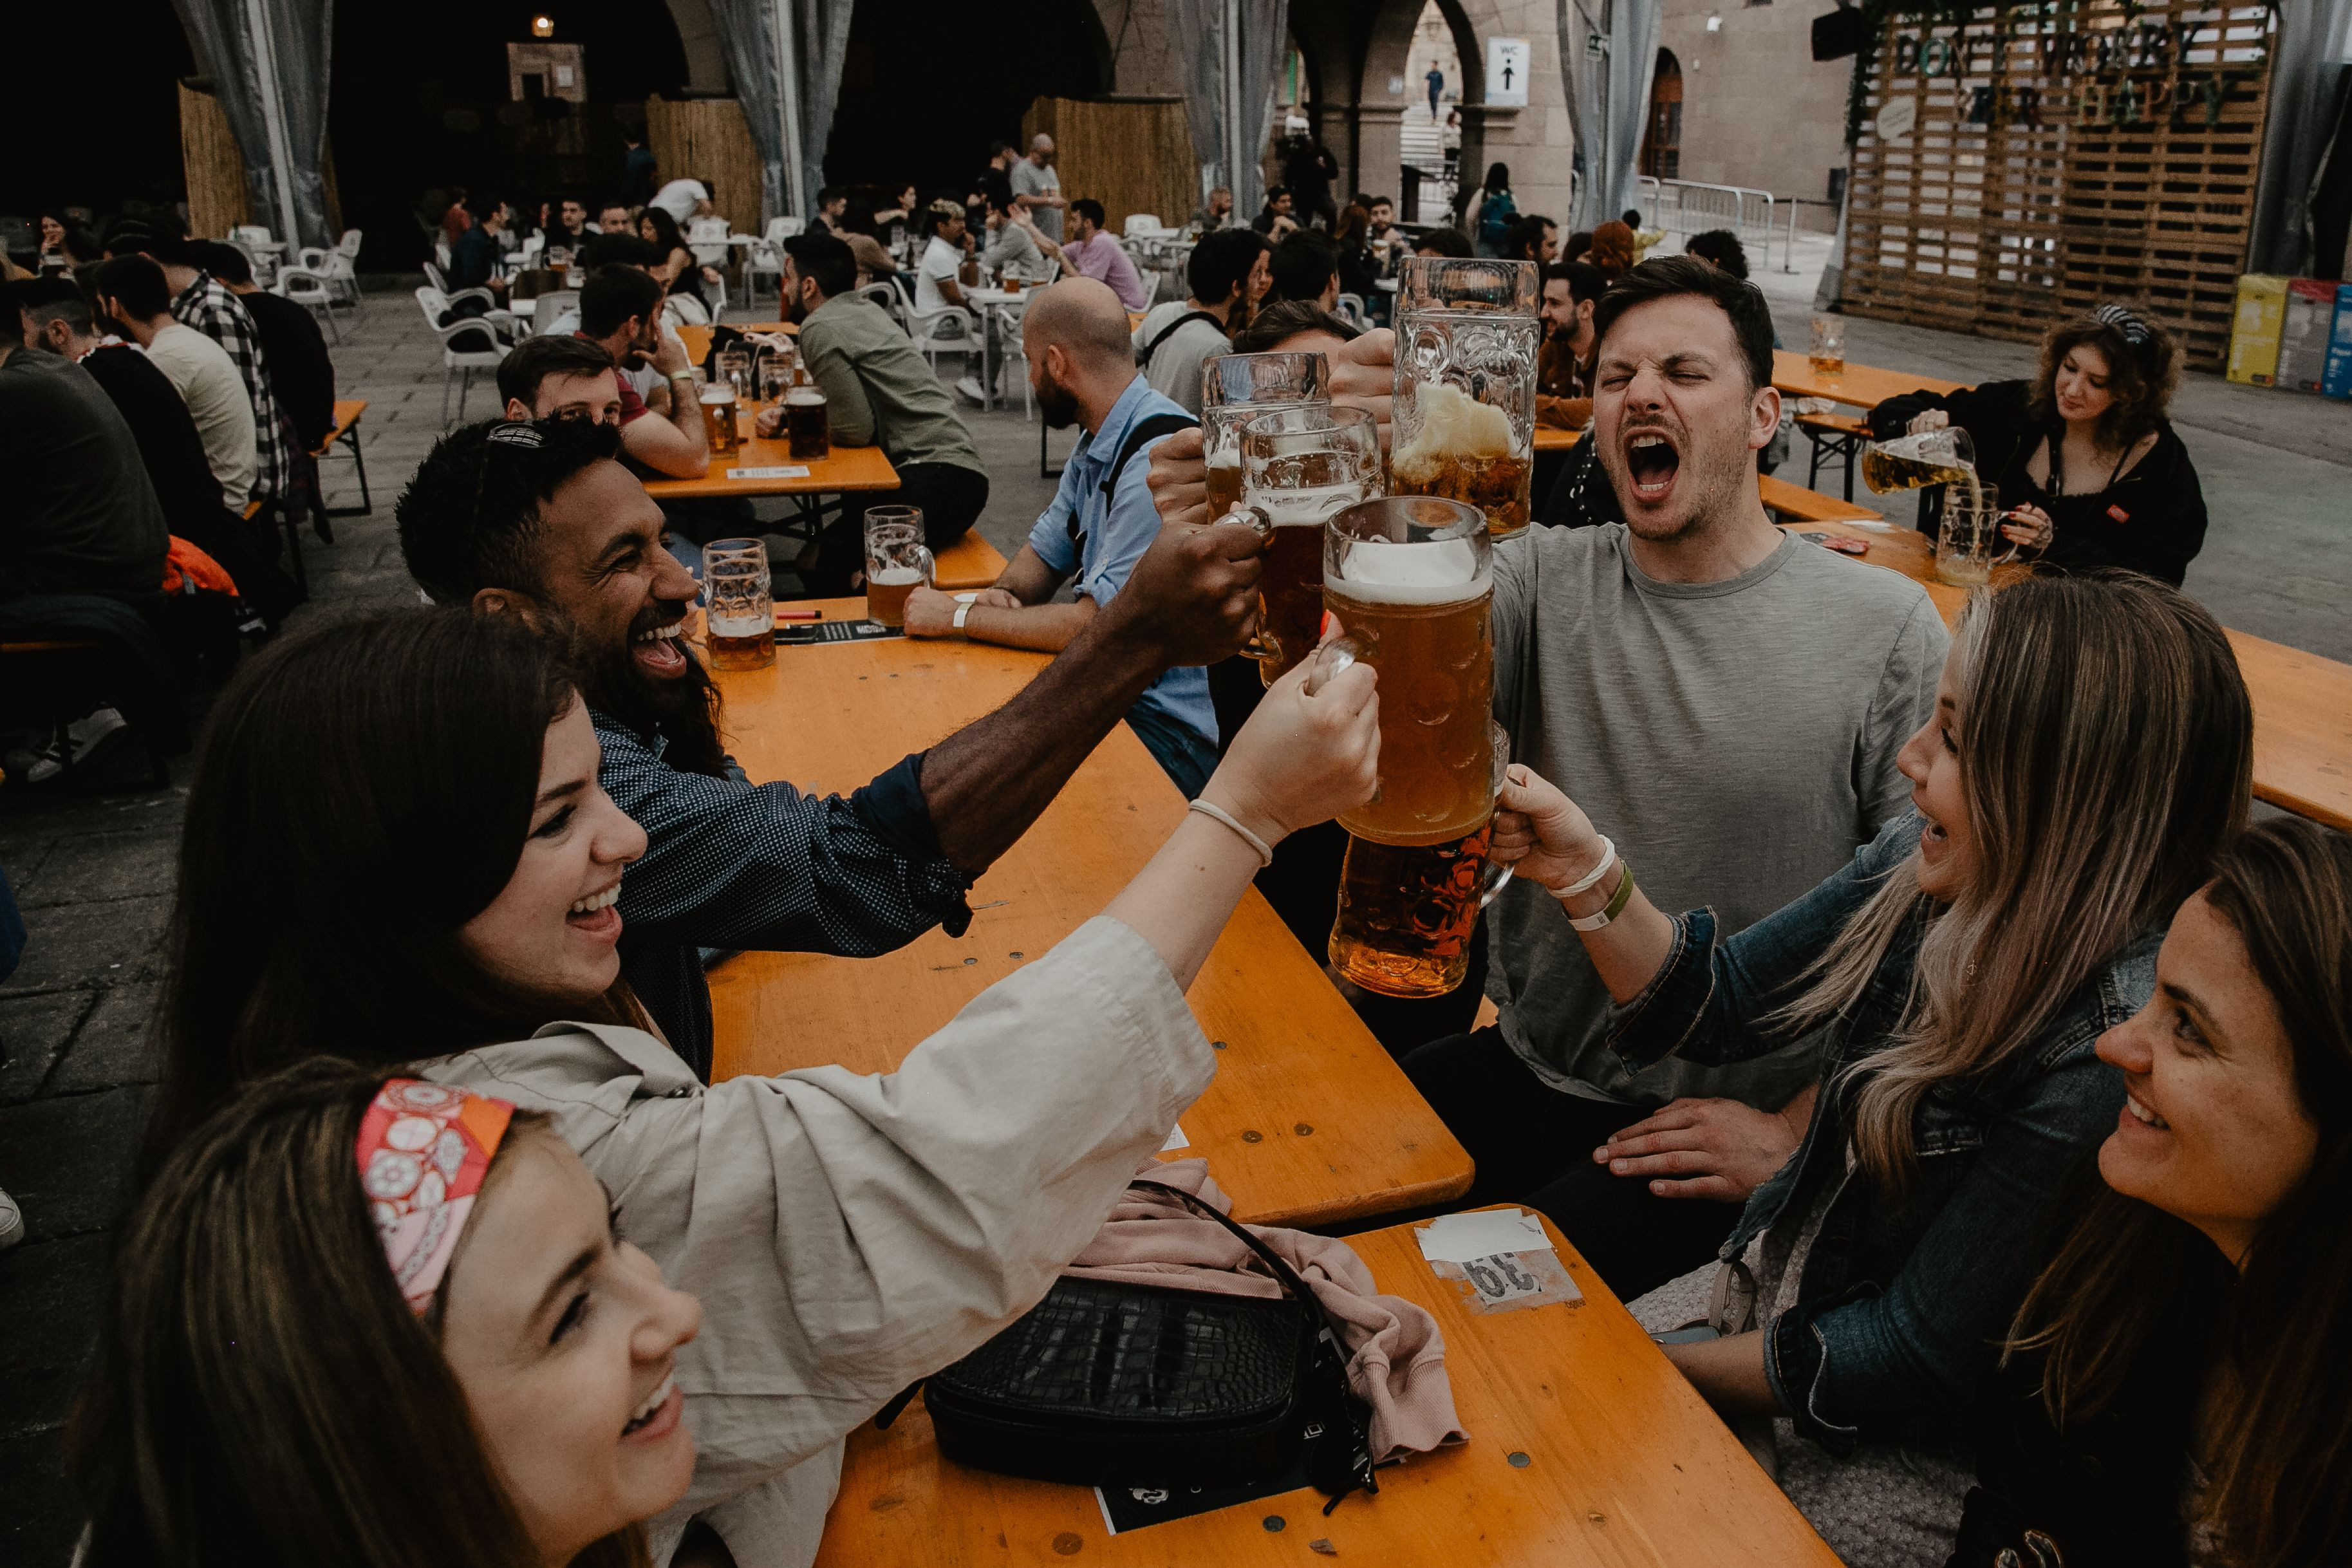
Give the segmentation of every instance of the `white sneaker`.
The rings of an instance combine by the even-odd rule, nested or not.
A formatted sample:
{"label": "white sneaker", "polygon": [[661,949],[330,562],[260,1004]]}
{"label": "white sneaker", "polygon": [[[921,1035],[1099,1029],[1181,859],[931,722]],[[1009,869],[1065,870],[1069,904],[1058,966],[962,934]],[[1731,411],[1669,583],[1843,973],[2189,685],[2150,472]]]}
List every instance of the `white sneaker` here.
{"label": "white sneaker", "polygon": [[76,755],[86,752],[104,738],[125,727],[126,722],[117,710],[105,708],[95,710],[86,718],[68,725],[67,732]]}
{"label": "white sneaker", "polygon": [[988,400],[984,390],[975,377],[967,374],[955,383],[955,390],[965,398],[975,405],[985,406]]}
{"label": "white sneaker", "polygon": [[25,1228],[22,1209],[16,1201],[4,1190],[0,1190],[0,1250],[4,1250],[15,1245],[23,1238]]}
{"label": "white sneaker", "polygon": [[45,783],[63,773],[63,762],[49,751],[37,752],[22,747],[10,749],[0,761],[0,766],[10,778],[26,784]]}

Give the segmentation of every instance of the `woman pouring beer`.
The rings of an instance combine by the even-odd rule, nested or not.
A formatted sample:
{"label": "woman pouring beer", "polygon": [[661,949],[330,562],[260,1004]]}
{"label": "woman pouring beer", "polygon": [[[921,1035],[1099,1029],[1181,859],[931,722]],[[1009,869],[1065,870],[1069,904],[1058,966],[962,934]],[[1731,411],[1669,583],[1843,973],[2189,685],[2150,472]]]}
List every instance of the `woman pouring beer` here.
{"label": "woman pouring beer", "polygon": [[625,1208],[627,1234],[706,1309],[699,1339],[679,1352],[676,1375],[701,1455],[688,1495],[652,1526],[656,1562],[702,1516],[743,1563],[808,1561],[835,1483],[841,1436],[909,1383],[967,1353],[1035,1302],[1214,1073],[1216,1058],[1182,994],[1272,845],[1371,795],[1379,754],[1374,671],[1350,668],[1307,695],[1308,664],[1276,684],[1164,847],[1098,917],[983,993],[886,1076],[824,1066],[702,1085],[656,1035],[618,973],[619,888],[646,836],[597,785],[598,745],[585,709],[547,639],[464,613],[402,610],[342,622],[276,647],[250,665],[216,707],[192,790],[163,1035],[165,1059],[149,1170],[243,1084],[301,1057],[327,1052],[541,1110]]}
{"label": "woman pouring beer", "polygon": [[[1901,751],[1914,806],[1815,889],[1736,935],[1720,931],[1710,909],[1670,917],[1650,905],[1609,839],[1559,790],[1519,767],[1509,771],[1494,852],[1558,897],[1613,999],[1609,1044],[1634,1072],[1667,1059],[1747,1060],[1820,1028],[1826,1052],[1804,1139],[1790,1163],[1753,1190],[1723,1260],[1632,1304],[1653,1331],[1709,1317],[1666,1353],[1719,1412],[1751,1427],[1792,1498],[1850,1565],[1943,1561],[1972,1475],[1948,1456],[1966,1440],[1965,1411],[1991,1384],[2004,1335],[2041,1263],[2032,1246],[2068,1177],[2114,1128],[2125,1097],[2121,1074],[2094,1056],[2095,1041],[2147,1001],[2164,927],[2248,816],[2252,724],[2248,697],[2222,629],[2186,597],[2142,575],[2036,578],[1969,601],[1940,681],[1935,712]],[[1643,1167],[1650,1140],[1622,1139],[1594,1154],[1619,1173]]]}

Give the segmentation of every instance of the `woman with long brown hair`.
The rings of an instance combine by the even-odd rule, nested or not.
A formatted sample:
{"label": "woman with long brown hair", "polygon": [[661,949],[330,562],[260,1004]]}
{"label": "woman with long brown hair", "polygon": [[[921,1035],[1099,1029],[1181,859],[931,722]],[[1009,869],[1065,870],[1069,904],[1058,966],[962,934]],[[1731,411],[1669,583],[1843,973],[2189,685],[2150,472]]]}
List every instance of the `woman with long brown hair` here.
{"label": "woman with long brown hair", "polygon": [[2166,415],[2180,370],[2178,344],[2143,307],[2111,303],[2049,328],[2042,338],[2035,379],[1997,382],[1940,396],[1923,393],[1889,400],[1872,412],[1873,428],[1883,435],[1957,426],[1969,431],[1976,448],[1978,472],[1994,484],[2008,520],[2002,530],[2012,544],[2042,552],[2042,562],[2064,570],[2118,565],[2179,586],[2202,543],[2209,520],[2194,465]]}
{"label": "woman with long brown hair", "polygon": [[[334,1054],[541,1110],[628,1210],[632,1236],[709,1311],[677,1371],[701,1456],[688,1492],[649,1528],[661,1562],[698,1519],[745,1563],[808,1562],[835,1485],[842,1436],[903,1387],[970,1352],[1037,1300],[1213,1075],[1217,1059],[1182,995],[1274,842],[1370,796],[1379,732],[1371,672],[1346,671],[1309,697],[1305,666],[1271,689],[1163,847],[1102,913],[991,987],[883,1076],[827,1065],[705,1084],[635,1014],[619,973],[620,884],[646,837],[598,785],[599,742],[550,637],[453,609],[362,615],[281,642],[252,663],[218,701],[192,785],[163,1023],[164,1056],[147,1168],[155,1170],[252,1079],[308,1056]],[[804,1059],[824,1061],[830,1043],[803,1042]]]}
{"label": "woman with long brown hair", "polygon": [[2028,1531],[2053,1540],[2067,1568],[2290,1568],[2352,1560],[2352,1260],[2344,1218],[2352,1209],[2352,837],[2291,818],[2252,829],[2223,857],[2213,880],[2176,914],[2157,962],[2157,989],[2141,1011],[2101,1038],[2098,1055],[2124,1074],[2127,1102],[2098,1154],[2098,1173],[2055,1258],[2028,1295],[2014,1324],[2009,1398],[1979,1445],[1980,1489],[1970,1495],[1953,1568],[1991,1568],[2005,1549],[2030,1555]]}
{"label": "woman with long brown hair", "polygon": [[[1850,1564],[1906,1563],[1949,1550],[1969,1477],[1954,1457],[1970,1436],[1964,1415],[1995,1374],[1999,1343],[2037,1268],[2024,1247],[2067,1176],[2115,1124],[2123,1083],[2093,1052],[2096,1039],[2146,1001],[2159,933],[2246,819],[2251,761],[2251,706],[2223,631],[2199,606],[2147,578],[2034,579],[1969,601],[1940,682],[1936,712],[1900,753],[1915,805],[1815,890],[1733,936],[1704,908],[1671,919],[1649,904],[1611,845],[1559,791],[1515,767],[1494,837],[1499,853],[1558,895],[1614,1000],[1610,1043],[1634,1071],[1665,1059],[1743,1060],[1819,1032],[1824,1061],[1802,1140],[1783,1165],[1763,1158],[1722,1263],[1634,1303],[1644,1322],[1673,1328],[1676,1303],[1715,1297],[1710,1323],[1667,1353],[1727,1417],[1780,1425],[1756,1438],[1794,1499]],[[1596,1154],[1617,1167],[1648,1152],[1638,1139]]]}
{"label": "woman with long brown hair", "polygon": [[699,1307],[620,1236],[610,1198],[542,1118],[450,1089],[318,1058],[245,1087],[175,1150],[123,1227],[94,1363],[69,1434],[69,1468],[90,1513],[83,1568],[193,1568],[222,1563],[365,1568],[640,1568],[648,1562],[644,1523],[686,1490],[696,1459],[675,1378],[676,1352],[698,1332]]}

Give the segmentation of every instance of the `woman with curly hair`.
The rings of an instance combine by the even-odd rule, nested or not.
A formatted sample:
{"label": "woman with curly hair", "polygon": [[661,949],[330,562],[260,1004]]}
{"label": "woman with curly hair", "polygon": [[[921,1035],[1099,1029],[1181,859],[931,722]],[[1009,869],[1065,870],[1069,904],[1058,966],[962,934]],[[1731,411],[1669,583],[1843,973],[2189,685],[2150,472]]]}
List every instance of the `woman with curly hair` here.
{"label": "woman with curly hair", "polygon": [[2043,551],[2042,562],[2060,570],[2117,565],[2179,585],[2202,544],[2208,518],[2193,462],[2165,415],[2179,377],[2179,351],[2165,329],[2131,307],[2112,303],[2053,327],[2042,340],[2040,367],[2034,380],[1998,382],[1941,396],[1921,393],[1883,403],[1872,415],[1873,432],[1882,436],[1958,426],[1975,441],[1979,473],[1994,483],[2009,519],[2002,531],[2014,544]]}
{"label": "woman with curly hair", "polygon": [[1599,225],[1592,232],[1591,248],[1583,259],[1597,268],[1612,285],[1635,265],[1639,258],[1635,231],[1621,220],[1612,220]]}

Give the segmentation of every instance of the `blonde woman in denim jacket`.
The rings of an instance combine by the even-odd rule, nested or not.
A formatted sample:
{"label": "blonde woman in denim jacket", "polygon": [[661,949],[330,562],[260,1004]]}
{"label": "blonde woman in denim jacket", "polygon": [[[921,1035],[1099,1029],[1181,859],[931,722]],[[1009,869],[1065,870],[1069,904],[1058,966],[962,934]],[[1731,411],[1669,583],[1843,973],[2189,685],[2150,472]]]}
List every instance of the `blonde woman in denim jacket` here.
{"label": "blonde woman in denim jacket", "polygon": [[[1667,1345],[1668,1355],[1728,1420],[1778,1419],[1783,1485],[1850,1564],[1941,1560],[1970,1476],[1962,1462],[2008,1327],[2042,1261],[2039,1240],[2063,1182],[2113,1128],[2124,1097],[2120,1074],[2094,1057],[2096,1037],[2145,1003],[2164,925],[2247,817],[2251,708],[2225,635],[2204,611],[2161,584],[2117,576],[2032,581],[1970,599],[1941,679],[1936,712],[1900,755],[1916,807],[1811,892],[1736,935],[1719,931],[1710,909],[1670,917],[1650,905],[1596,827],[1553,786],[1515,766],[1494,837],[1498,855],[1559,896],[1616,1003],[1611,1043],[1635,1071],[1666,1058],[1736,1062],[1822,1030],[1824,1065],[1805,1139],[1785,1167],[1756,1187],[1722,1257],[1756,1279],[1754,1326],[1727,1311],[1724,1336]],[[1654,1328],[1670,1299],[1698,1302],[1713,1268],[1635,1304]]]}

